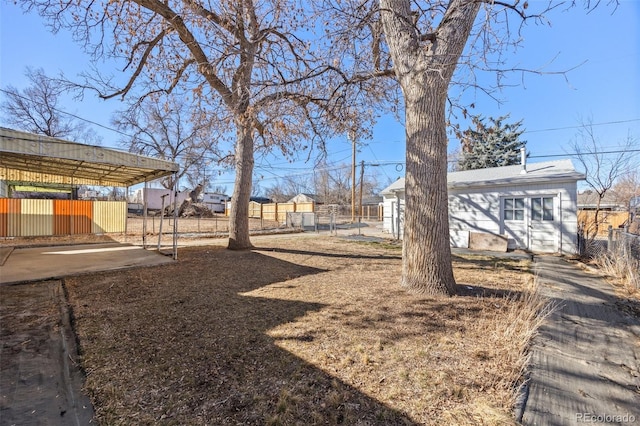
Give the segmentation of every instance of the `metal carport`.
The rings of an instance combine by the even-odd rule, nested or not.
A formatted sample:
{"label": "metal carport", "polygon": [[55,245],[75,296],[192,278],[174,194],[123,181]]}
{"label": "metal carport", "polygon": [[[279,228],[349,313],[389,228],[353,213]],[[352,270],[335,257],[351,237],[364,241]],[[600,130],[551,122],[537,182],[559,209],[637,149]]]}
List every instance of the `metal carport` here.
{"label": "metal carport", "polygon": [[[172,175],[176,175],[179,170],[178,164],[165,160],[133,154],[128,152],[54,138],[0,127],[0,180],[8,181],[73,185],[85,185],[127,187]],[[177,237],[176,227],[174,227],[173,250],[176,258]],[[178,178],[173,178],[176,186]]]}

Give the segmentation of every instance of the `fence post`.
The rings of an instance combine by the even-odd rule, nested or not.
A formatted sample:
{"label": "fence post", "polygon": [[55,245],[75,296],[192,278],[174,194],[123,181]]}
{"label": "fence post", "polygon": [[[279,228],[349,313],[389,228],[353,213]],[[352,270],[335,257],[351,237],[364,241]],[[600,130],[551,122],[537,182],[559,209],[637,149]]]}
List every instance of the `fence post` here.
{"label": "fence post", "polygon": [[613,229],[612,225],[609,225],[608,228],[608,238],[607,249],[610,253],[613,249]]}

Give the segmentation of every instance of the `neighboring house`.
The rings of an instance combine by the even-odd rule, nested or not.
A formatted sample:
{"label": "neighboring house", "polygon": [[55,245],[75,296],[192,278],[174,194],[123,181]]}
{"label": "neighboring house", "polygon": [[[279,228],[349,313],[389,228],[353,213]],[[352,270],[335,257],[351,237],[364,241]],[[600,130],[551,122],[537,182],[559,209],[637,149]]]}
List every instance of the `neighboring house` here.
{"label": "neighboring house", "polygon": [[[570,160],[544,162],[448,173],[449,215],[450,239],[452,247],[469,247],[470,235],[477,233],[500,235],[506,238],[508,249],[522,249],[539,252],[577,253],[577,181],[584,179],[584,175],[576,171]],[[405,191],[403,177],[382,191],[384,199],[384,229],[395,236],[402,238]]]}
{"label": "neighboring house", "polygon": [[228,202],[229,198],[226,194],[218,193],[212,193],[206,192],[201,194],[202,201],[212,212],[217,213],[224,213],[227,202]]}
{"label": "neighboring house", "polygon": [[[578,221],[583,230],[587,238],[607,236],[609,227],[614,229],[623,228],[629,224],[629,219],[630,215],[629,206],[627,201],[620,202],[621,197],[612,190],[608,190],[600,201],[598,209],[598,203],[599,195],[594,191],[588,190],[578,193],[577,197]],[[598,231],[596,234],[596,210],[598,210],[597,223],[598,227]]]}
{"label": "neighboring house", "polygon": [[[147,209],[152,210],[160,210],[163,204],[162,200],[164,196],[164,206],[167,207],[174,203],[174,194],[173,190],[162,188],[140,188],[128,197],[128,203],[135,203],[144,204],[146,198],[147,205]],[[177,202],[180,206],[189,196],[189,190],[185,190],[177,194]]]}
{"label": "neighboring house", "polygon": [[[255,196],[251,196],[250,198],[250,202],[253,202],[261,204],[266,204],[271,203],[274,201],[272,199],[265,197]],[[229,203],[231,200],[231,196],[229,199]]]}
{"label": "neighboring house", "polygon": [[[604,195],[604,197],[600,200],[599,211],[627,211],[629,206],[627,202],[621,202],[618,195],[613,190],[609,190]],[[577,206],[578,210],[596,210],[598,207],[598,200],[599,196],[594,190],[584,190],[586,191],[579,192],[577,196]]]}

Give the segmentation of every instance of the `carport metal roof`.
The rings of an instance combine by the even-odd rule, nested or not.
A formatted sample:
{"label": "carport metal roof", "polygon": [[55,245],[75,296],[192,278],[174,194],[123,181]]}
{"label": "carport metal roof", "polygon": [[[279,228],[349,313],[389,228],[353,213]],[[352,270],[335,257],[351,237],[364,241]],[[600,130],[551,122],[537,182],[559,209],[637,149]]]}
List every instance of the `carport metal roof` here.
{"label": "carport metal roof", "polygon": [[171,175],[179,170],[178,164],[172,162],[134,154],[123,151],[78,143],[45,136],[0,127],[0,180],[13,181],[126,187]]}

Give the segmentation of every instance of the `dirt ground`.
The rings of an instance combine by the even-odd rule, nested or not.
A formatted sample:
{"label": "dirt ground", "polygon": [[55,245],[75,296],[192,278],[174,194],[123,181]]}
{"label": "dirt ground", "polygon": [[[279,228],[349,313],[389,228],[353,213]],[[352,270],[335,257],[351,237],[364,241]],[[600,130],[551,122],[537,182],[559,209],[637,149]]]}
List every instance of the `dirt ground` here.
{"label": "dirt ground", "polygon": [[[512,409],[526,359],[524,355],[542,305],[530,296],[532,277],[528,261],[479,257],[455,257],[455,273],[463,294],[452,299],[437,299],[408,293],[398,285],[401,260],[401,247],[392,243],[365,243],[324,236],[259,239],[254,250],[234,252],[215,246],[181,248],[178,262],[159,267],[93,274],[66,279],[60,284],[67,301],[80,353],[78,361],[86,376],[84,390],[95,408],[95,421],[100,424],[337,424],[360,425],[429,424],[514,424]],[[3,352],[22,351],[19,333],[25,323],[20,305],[6,303],[14,288],[0,288]],[[49,324],[42,329],[50,333],[56,327]],[[51,307],[33,308],[46,313]],[[2,411],[8,406],[3,394]]]}
{"label": "dirt ground", "polygon": [[68,318],[67,306],[60,281],[47,281],[0,288],[0,335],[1,339],[0,352],[0,425],[43,425],[47,424],[74,425],[88,425],[94,416],[91,401],[81,391],[84,381],[84,374],[72,365],[78,361],[76,343]]}

